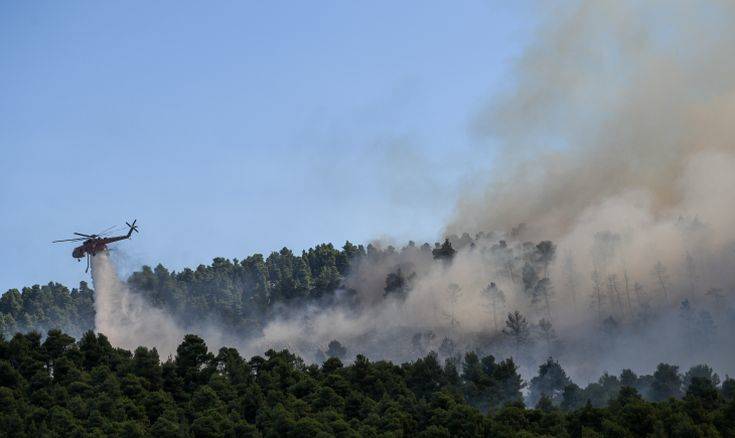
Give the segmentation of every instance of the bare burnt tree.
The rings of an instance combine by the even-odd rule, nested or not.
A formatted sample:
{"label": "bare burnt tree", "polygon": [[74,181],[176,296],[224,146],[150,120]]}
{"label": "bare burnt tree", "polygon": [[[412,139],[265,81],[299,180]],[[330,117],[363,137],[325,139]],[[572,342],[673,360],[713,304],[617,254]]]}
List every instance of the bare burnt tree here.
{"label": "bare burnt tree", "polygon": [[626,305],[629,316],[633,314],[631,296],[631,289],[630,280],[627,269],[624,269],[623,274],[624,285],[625,291]]}
{"label": "bare burnt tree", "polygon": [[699,278],[698,275],[695,262],[693,256],[687,250],[685,257],[685,261],[686,273],[691,295],[693,298],[697,292],[697,287]]}
{"label": "bare burnt tree", "polygon": [[483,290],[483,292],[488,301],[488,305],[491,310],[493,319],[494,329],[498,331],[498,326],[497,315],[498,311],[504,306],[505,300],[505,294],[494,282],[490,282]]}
{"label": "bare burnt tree", "polygon": [[643,307],[649,305],[649,300],[645,292],[643,285],[637,282],[636,282],[633,287],[634,292],[639,309]]}
{"label": "bare burnt tree", "polygon": [[592,261],[595,268],[603,274],[607,271],[607,268],[613,259],[617,251],[621,241],[620,235],[609,231],[595,233],[592,248]]}
{"label": "bare burnt tree", "polygon": [[679,313],[680,320],[681,319],[684,332],[684,338],[689,350],[693,350],[696,340],[696,316],[695,311],[688,299],[684,299],[680,304]]}
{"label": "bare burnt tree", "polygon": [[663,296],[667,304],[671,304],[669,293],[668,280],[668,276],[666,267],[658,260],[653,269],[652,273],[661,293]]}
{"label": "bare burnt tree", "polygon": [[623,315],[623,307],[620,293],[617,282],[617,274],[609,274],[608,277],[608,298],[610,305],[610,309],[611,313],[616,313],[621,316]]}
{"label": "bare burnt tree", "polygon": [[447,292],[449,307],[448,311],[443,314],[445,318],[449,321],[450,327],[453,329],[459,327],[459,322],[456,318],[456,307],[458,303],[461,296],[461,287],[455,283],[450,283],[447,288]]}
{"label": "bare burnt tree", "polygon": [[591,274],[591,278],[593,289],[591,297],[592,300],[591,305],[597,312],[598,320],[601,321],[603,314],[603,310],[602,312],[604,298],[603,297],[601,276],[599,271],[595,269]]}
{"label": "bare burnt tree", "polygon": [[505,240],[500,240],[499,242],[491,247],[491,252],[499,261],[499,265],[504,276],[508,278],[514,285],[517,281],[513,265],[514,259],[513,261],[512,249],[510,248]]}
{"label": "bare burnt tree", "polygon": [[563,268],[565,284],[570,296],[572,306],[576,309],[576,299],[578,283],[578,277],[577,273],[575,269],[574,262],[571,253],[567,252],[564,259],[564,263]]}

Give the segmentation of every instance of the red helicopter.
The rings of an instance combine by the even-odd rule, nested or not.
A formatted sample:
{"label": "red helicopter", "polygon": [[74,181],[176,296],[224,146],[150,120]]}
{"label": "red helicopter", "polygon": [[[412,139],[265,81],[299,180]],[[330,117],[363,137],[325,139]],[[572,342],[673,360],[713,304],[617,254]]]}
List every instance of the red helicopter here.
{"label": "red helicopter", "polygon": [[137,219],[131,223],[125,222],[129,229],[126,235],[108,237],[104,237],[106,233],[110,232],[113,227],[97,234],[85,234],[76,232],[72,233],[80,237],[52,241],[52,243],[84,241],[81,246],[74,248],[71,255],[79,261],[86,255],[87,261],[87,267],[84,272],[88,272],[90,265],[90,256],[94,256],[99,252],[107,250],[107,245],[111,243],[130,238],[133,232],[138,232],[138,228],[136,225]]}

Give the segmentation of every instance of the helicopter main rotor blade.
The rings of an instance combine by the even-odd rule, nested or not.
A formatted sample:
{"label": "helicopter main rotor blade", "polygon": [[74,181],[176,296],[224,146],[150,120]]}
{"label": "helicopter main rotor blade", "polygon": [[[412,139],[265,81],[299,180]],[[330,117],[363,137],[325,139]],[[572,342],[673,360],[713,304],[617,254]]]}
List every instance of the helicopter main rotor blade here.
{"label": "helicopter main rotor blade", "polygon": [[72,238],[70,239],[55,240],[51,242],[53,243],[67,242],[76,241],[82,241],[87,239],[85,238]]}
{"label": "helicopter main rotor blade", "polygon": [[102,231],[97,234],[99,236],[103,236],[109,233],[114,230],[117,226],[115,225],[112,226]]}
{"label": "helicopter main rotor blade", "polygon": [[89,235],[81,233],[76,232],[72,233],[79,236],[87,237],[85,238],[90,238],[94,236],[95,235]]}

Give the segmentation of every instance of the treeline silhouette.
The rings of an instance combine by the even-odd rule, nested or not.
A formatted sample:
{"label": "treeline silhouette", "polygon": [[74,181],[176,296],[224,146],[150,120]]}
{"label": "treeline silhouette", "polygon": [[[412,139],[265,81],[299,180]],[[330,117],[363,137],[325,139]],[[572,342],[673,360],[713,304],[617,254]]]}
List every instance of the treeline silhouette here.
{"label": "treeline silhouette", "polygon": [[[542,364],[530,382],[523,382],[512,359],[498,360],[491,356],[480,357],[474,353],[440,363],[434,353],[400,366],[387,361],[372,362],[359,354],[349,366],[334,356],[317,365],[309,365],[288,351],[271,351],[245,360],[235,349],[224,347],[213,353],[199,336],[187,335],[173,356],[162,362],[156,350],[140,346],[133,352],[111,346],[104,335],[86,331],[79,341],[55,329],[44,337],[38,332],[14,335],[10,340],[0,339],[0,434],[6,436],[106,436],[207,437],[282,436],[303,437],[338,436],[528,436],[588,437],[603,436],[735,436],[735,380],[727,378],[722,383],[707,365],[696,366],[682,375],[674,365],[660,364],[652,375],[638,376],[626,369],[620,376],[603,375],[598,381],[582,388],[571,382],[559,364],[551,359]],[[527,387],[526,408],[522,392]]]}
{"label": "treeline silhouette", "polygon": [[44,332],[53,329],[61,329],[77,337],[86,331],[94,329],[95,324],[94,291],[88,287],[87,282],[81,282],[79,287],[71,290],[58,283],[50,283],[43,286],[35,285],[31,287],[26,287],[21,290],[11,289],[4,293],[0,299],[0,335],[11,336],[17,332],[25,332],[34,330]]}
{"label": "treeline silhouette", "polygon": [[[377,262],[404,252],[420,253],[430,260],[451,258],[456,251],[448,239],[442,244],[416,246],[412,242],[403,248],[354,245],[348,241],[340,250],[331,244],[320,244],[297,255],[286,247],[265,257],[261,254],[254,254],[242,260],[235,259],[215,258],[210,265],[200,265],[195,269],[186,268],[179,272],[171,272],[161,264],[153,268],[146,266],[132,273],[127,281],[133,291],[140,293],[152,305],[167,310],[183,328],[193,328],[192,323],[208,319],[239,333],[254,334],[276,312],[281,312],[288,307],[297,308],[305,302],[318,302],[327,305],[352,268],[362,260]],[[70,289],[58,283],[7,290],[0,299],[0,332],[6,335],[33,330],[47,331],[56,327],[76,336],[94,328],[93,292],[85,281],[78,288]],[[461,248],[472,240],[467,235],[450,237]],[[349,291],[341,296],[343,300],[355,291]]]}
{"label": "treeline silhouette", "polygon": [[[526,370],[551,355],[578,365],[588,358],[601,359],[620,341],[644,339],[642,335],[658,333],[656,343],[666,345],[679,354],[697,353],[715,365],[718,345],[725,343],[735,317],[730,290],[712,287],[705,292],[704,286],[724,282],[715,278],[702,280],[706,260],[687,253],[685,265],[671,271],[652,257],[647,283],[644,279],[648,266],[631,273],[616,252],[622,237],[605,231],[594,235],[592,272],[580,272],[570,253],[559,256],[556,245],[551,241],[531,242],[521,240],[521,226],[507,236],[494,234],[450,236],[443,242],[419,245],[411,242],[402,247],[345,243],[341,248],[324,243],[297,254],[286,247],[267,256],[256,253],[241,260],[216,258],[210,264],[173,272],[161,265],[143,267],[125,280],[131,291],[142,296],[150,305],[163,309],[184,332],[202,334],[215,330],[224,344],[243,346],[242,342],[262,339],[272,321],[288,321],[304,336],[266,345],[291,348],[307,359],[321,361],[325,343],[339,339],[356,353],[402,361],[437,351],[442,360],[472,350],[485,354],[513,355]],[[0,334],[59,329],[75,337],[95,328],[94,291],[84,282],[71,290],[57,283],[8,290],[0,299]],[[331,339],[312,339],[304,319],[333,309],[347,320],[387,308],[408,297],[411,290],[423,294],[436,307],[398,332],[383,333],[380,326],[358,336],[335,332]],[[589,321],[582,338],[564,339],[558,311],[571,309],[576,319]],[[384,339],[395,340],[397,348],[388,356],[383,348]],[[483,311],[468,317],[467,303]],[[461,274],[446,278],[442,275],[459,266]],[[549,273],[551,265],[557,268],[553,282]],[[624,362],[628,351],[618,354]],[[484,328],[473,332],[477,322]],[[596,374],[610,367],[601,365]]]}

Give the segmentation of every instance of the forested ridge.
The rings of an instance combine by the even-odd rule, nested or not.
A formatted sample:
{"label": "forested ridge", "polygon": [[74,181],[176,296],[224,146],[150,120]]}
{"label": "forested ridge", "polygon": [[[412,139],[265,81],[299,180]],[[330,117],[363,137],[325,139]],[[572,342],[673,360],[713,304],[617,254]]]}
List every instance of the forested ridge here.
{"label": "forested ridge", "polygon": [[7,290],[0,298],[0,334],[10,337],[17,332],[24,332],[34,330],[44,332],[51,329],[60,328],[75,336],[79,336],[86,331],[94,328],[94,292],[85,282],[81,282],[79,288],[70,289],[58,283],[51,283],[41,286],[24,287],[20,291],[16,289]]}
{"label": "forested ridge", "polygon": [[[449,360],[441,364],[434,353],[410,363],[373,362],[360,355],[348,366],[335,356],[318,365],[308,365],[288,351],[269,351],[246,360],[235,349],[224,347],[217,352],[209,351],[203,339],[187,334],[173,357],[161,361],[156,350],[140,347],[133,352],[111,346],[104,335],[86,332],[79,341],[54,329],[43,338],[39,333],[18,334],[0,343],[0,434],[7,436],[146,436],[167,437],[284,436],[303,437],[330,436],[557,436],[583,437],[668,436],[735,436],[735,379],[721,382],[708,366],[698,366],[682,375],[675,366],[660,364],[652,375],[638,376],[626,370],[619,376],[604,375],[584,389],[572,383],[558,364],[551,359],[539,367],[537,376],[524,383],[512,359],[501,360],[468,352],[461,361]],[[526,386],[536,405],[525,407],[521,390]]]}
{"label": "forested ridge", "polygon": [[[616,278],[614,250],[617,236],[602,232],[594,237],[604,263],[595,264],[586,292],[570,258],[565,256],[556,285],[548,272],[558,256],[553,241],[530,242],[489,235],[451,236],[442,243],[404,246],[318,245],[297,255],[286,247],[265,257],[257,253],[242,260],[217,258],[209,265],[173,272],[162,266],[140,268],[125,281],[126,290],[173,318],[188,334],[172,356],[159,357],[159,350],[132,346],[130,351],[112,345],[104,334],[95,331],[95,293],[84,281],[74,290],[56,283],[7,291],[0,299],[0,402],[3,406],[1,432],[15,436],[507,436],[735,436],[735,380],[717,375],[704,355],[725,347],[723,340],[735,317],[726,292],[714,288],[704,293],[694,272],[695,260],[687,254],[685,274],[674,281],[664,265],[655,262],[647,286],[634,282],[626,269]],[[375,334],[375,325],[347,327],[355,333],[346,343],[338,329],[326,332],[330,338],[286,348],[264,336],[270,325],[285,321],[301,331],[311,330],[316,317],[328,328],[351,317],[350,324],[388,309],[418,309],[426,303],[425,320]],[[614,375],[595,367],[594,359],[649,333],[665,350],[686,348],[689,369],[679,369],[676,359],[626,365],[633,358],[621,355]],[[558,337],[553,313],[559,306],[575,306],[592,323]],[[268,346],[244,356],[242,345],[226,341],[259,338]],[[202,339],[213,320],[221,336],[214,352]],[[574,367],[576,377],[588,360],[593,373],[576,383],[562,366]],[[465,301],[480,309],[470,317],[459,310]],[[471,329],[472,318],[480,318],[482,330]],[[139,344],[158,345],[155,339],[144,339]]]}
{"label": "forested ridge", "polygon": [[[145,266],[131,274],[128,280],[131,289],[143,295],[150,304],[167,310],[184,327],[191,327],[192,322],[209,318],[244,336],[253,334],[275,312],[307,302],[316,302],[327,305],[337,289],[346,286],[342,283],[352,267],[362,260],[375,262],[382,259],[387,259],[403,251],[420,251],[429,259],[453,254],[455,250],[448,239],[444,244],[415,246],[412,242],[400,250],[390,246],[382,248],[372,245],[355,245],[347,241],[340,250],[331,244],[320,244],[297,255],[286,247],[265,257],[261,254],[253,254],[241,260],[235,259],[215,258],[210,265],[200,265],[194,269],[186,268],[179,272],[171,271],[159,263],[155,268]],[[94,328],[94,294],[85,281],[78,288],[70,289],[58,283],[7,290],[0,299],[0,333],[11,335],[18,331],[61,329],[75,336]],[[386,294],[405,286],[399,266],[398,271],[393,276],[394,286],[388,285]],[[472,239],[467,235],[451,237],[458,247],[469,245]]]}
{"label": "forested ridge", "polygon": [[[619,251],[621,236],[605,231],[594,235],[591,272],[579,271],[573,254],[558,255],[553,241],[528,242],[517,237],[524,232],[521,226],[508,234],[450,235],[443,243],[417,245],[412,242],[399,248],[388,245],[320,244],[296,254],[286,247],[267,256],[257,253],[240,259],[215,258],[211,264],[173,272],[162,265],[141,267],[125,280],[125,290],[144,299],[147,306],[163,310],[181,330],[172,338],[170,353],[184,333],[218,332],[220,345],[243,346],[242,340],[264,340],[248,353],[257,354],[270,347],[296,349],[304,359],[320,361],[330,340],[345,342],[353,355],[358,353],[400,361],[413,359],[434,350],[444,359],[470,350],[516,357],[528,370],[550,355],[576,363],[637,339],[649,339],[660,346],[662,339],[674,350],[715,352],[735,320],[735,311],[727,285],[729,280],[707,274],[707,257],[686,252],[683,264],[673,269],[654,259],[632,272]],[[0,299],[0,332],[9,338],[13,333],[59,329],[75,337],[95,328],[95,292],[83,281],[78,288],[70,289],[57,283],[8,290]],[[340,332],[328,328],[334,319],[355,323],[380,316],[405,326],[354,325]],[[293,337],[275,337],[271,326],[286,322]],[[382,347],[391,338],[399,347],[389,351]],[[125,347],[133,349],[139,344],[152,345],[143,338]],[[610,367],[603,366],[584,377],[591,378]],[[643,366],[652,367],[662,359],[654,357]],[[322,334],[311,331],[317,322]],[[105,315],[110,320],[123,315]],[[574,324],[588,326],[580,331]]]}
{"label": "forested ridge", "polygon": [[[0,106],[5,169],[4,266],[0,294],[0,437],[568,437],[735,438],[735,11],[735,1],[622,1],[559,2],[553,8],[481,2],[412,6],[342,4],[201,8],[148,5],[143,11],[98,4],[56,9],[12,5],[1,19],[9,38],[0,75],[9,84]],[[136,218],[119,235],[114,227],[90,234],[62,230],[92,230],[123,210],[136,211],[146,228],[137,233]],[[304,242],[310,232],[333,237],[352,230],[362,242],[314,240],[290,249],[277,241]],[[70,268],[82,282],[67,285],[40,274]],[[125,251],[145,252],[147,266],[132,265]],[[409,234],[429,238],[428,243],[400,240]],[[180,265],[181,254],[208,255]],[[84,191],[70,189],[81,178]]]}

